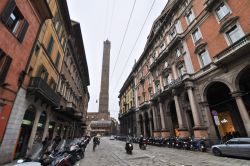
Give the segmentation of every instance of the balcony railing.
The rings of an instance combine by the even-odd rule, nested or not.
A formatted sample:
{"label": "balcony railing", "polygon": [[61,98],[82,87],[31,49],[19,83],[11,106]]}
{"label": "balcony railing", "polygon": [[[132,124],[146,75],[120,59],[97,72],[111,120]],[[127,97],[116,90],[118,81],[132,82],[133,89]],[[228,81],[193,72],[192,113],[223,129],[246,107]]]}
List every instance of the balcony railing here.
{"label": "balcony railing", "polygon": [[249,49],[250,43],[250,34],[247,34],[247,35],[240,39],[224,50],[218,54],[214,57],[214,62],[217,63],[221,63],[225,62],[226,64],[229,60],[233,61],[232,60],[239,58],[239,56],[244,54],[248,52],[249,52],[250,48]]}
{"label": "balcony railing", "polygon": [[67,102],[66,105],[66,109],[70,111],[75,112],[76,111],[76,107],[74,103],[72,102]]}
{"label": "balcony railing", "polygon": [[161,93],[162,92],[160,88],[159,90],[154,93],[153,98],[154,99],[158,97]]}
{"label": "balcony railing", "polygon": [[168,84],[164,86],[164,90],[167,90],[178,86],[182,83],[182,79],[180,76],[178,79],[174,80]]}
{"label": "balcony railing", "polygon": [[43,80],[39,77],[33,77],[30,79],[30,83],[28,88],[28,92],[31,94],[33,94],[39,97],[43,100],[44,100],[53,106],[58,107],[59,105],[60,100],[60,96]]}

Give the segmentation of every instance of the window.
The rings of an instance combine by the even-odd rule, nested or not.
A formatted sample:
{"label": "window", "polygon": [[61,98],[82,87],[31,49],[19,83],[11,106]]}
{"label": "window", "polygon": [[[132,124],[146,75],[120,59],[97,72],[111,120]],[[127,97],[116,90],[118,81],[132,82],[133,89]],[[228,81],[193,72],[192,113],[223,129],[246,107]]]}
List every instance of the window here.
{"label": "window", "polygon": [[8,56],[0,49],[0,85],[4,83],[6,77],[12,61],[12,58]]}
{"label": "window", "polygon": [[165,44],[163,42],[160,46],[160,51],[163,51],[165,47]]}
{"label": "window", "polygon": [[201,39],[201,35],[198,29],[197,29],[192,33],[193,39],[195,43]]}
{"label": "window", "polygon": [[211,62],[211,60],[206,50],[203,50],[203,51],[199,53],[199,57],[202,68],[203,67],[207,65]]}
{"label": "window", "polygon": [[179,77],[180,77],[185,74],[185,69],[183,64],[181,65],[179,65],[178,68],[178,73]]}
{"label": "window", "polygon": [[15,1],[14,0],[10,0],[7,5],[2,15],[1,14],[1,19],[2,21],[11,32],[14,36],[16,36],[19,41],[22,42],[27,31],[29,25],[27,21],[26,21],[16,5]]}
{"label": "window", "polygon": [[61,56],[59,52],[58,51],[55,63],[55,66],[58,68],[59,63],[60,59]]}
{"label": "window", "polygon": [[187,14],[186,17],[187,23],[190,24],[195,18],[194,14],[193,13],[191,9]]}
{"label": "window", "polygon": [[53,49],[54,41],[54,40],[52,36],[51,35],[47,49],[47,52],[50,57]]}
{"label": "window", "polygon": [[224,3],[223,1],[215,10],[217,15],[220,21],[222,19],[227,15],[230,13],[230,12],[228,8]]}
{"label": "window", "polygon": [[234,26],[233,26],[230,30],[226,32],[226,36],[227,35],[229,39],[231,44],[237,41],[241,38],[243,37],[243,33],[241,33],[241,32],[237,25],[236,25]]}
{"label": "window", "polygon": [[170,32],[170,39],[173,39],[176,35],[176,28],[174,27]]}
{"label": "window", "polygon": [[181,55],[180,49],[176,49],[176,57],[180,57]]}

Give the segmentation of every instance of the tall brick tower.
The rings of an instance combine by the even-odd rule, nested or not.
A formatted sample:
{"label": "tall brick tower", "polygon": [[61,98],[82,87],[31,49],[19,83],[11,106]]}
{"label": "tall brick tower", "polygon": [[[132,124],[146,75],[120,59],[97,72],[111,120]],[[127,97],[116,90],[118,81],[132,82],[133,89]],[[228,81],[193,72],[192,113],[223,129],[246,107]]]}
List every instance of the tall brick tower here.
{"label": "tall brick tower", "polygon": [[99,115],[98,113],[99,120],[103,119],[106,120],[110,120],[110,114],[108,110],[109,98],[109,77],[110,59],[110,52],[111,44],[109,40],[106,40],[105,42],[104,40],[103,58],[102,69],[101,84],[99,100]]}

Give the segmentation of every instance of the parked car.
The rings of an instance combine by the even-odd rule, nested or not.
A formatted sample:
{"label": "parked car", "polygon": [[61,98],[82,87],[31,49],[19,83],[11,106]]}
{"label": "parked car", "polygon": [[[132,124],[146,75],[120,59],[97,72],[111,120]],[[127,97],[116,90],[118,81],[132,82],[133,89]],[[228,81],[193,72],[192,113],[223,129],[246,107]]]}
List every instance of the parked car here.
{"label": "parked car", "polygon": [[214,155],[219,156],[225,155],[239,157],[250,158],[250,138],[233,138],[229,140],[226,143],[217,145],[213,145],[211,149],[214,154]]}

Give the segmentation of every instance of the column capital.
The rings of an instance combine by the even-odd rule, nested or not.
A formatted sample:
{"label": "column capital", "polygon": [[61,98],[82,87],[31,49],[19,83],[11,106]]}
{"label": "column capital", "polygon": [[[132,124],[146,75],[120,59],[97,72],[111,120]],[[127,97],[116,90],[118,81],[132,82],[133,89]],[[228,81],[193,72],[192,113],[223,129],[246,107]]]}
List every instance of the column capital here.
{"label": "column capital", "polygon": [[174,96],[178,96],[178,91],[176,89],[172,89],[172,95]]}
{"label": "column capital", "polygon": [[237,97],[241,97],[243,94],[243,92],[241,91],[235,91],[231,93],[232,97],[237,98]]}
{"label": "column capital", "polygon": [[202,101],[198,103],[200,104],[200,105],[204,107],[210,106],[209,105],[208,101]]}
{"label": "column capital", "polygon": [[163,99],[160,97],[157,98],[158,104],[163,103]]}
{"label": "column capital", "polygon": [[194,83],[190,81],[186,81],[185,83],[185,87],[186,89],[190,89],[194,88]]}

